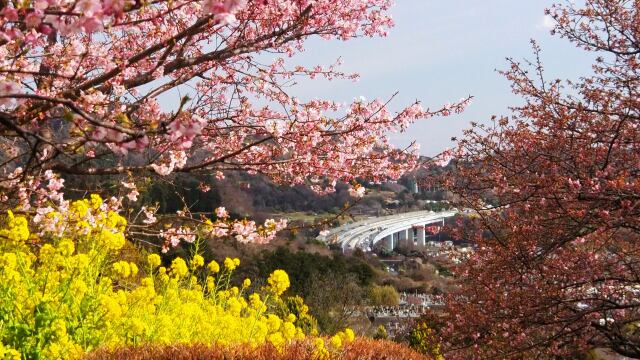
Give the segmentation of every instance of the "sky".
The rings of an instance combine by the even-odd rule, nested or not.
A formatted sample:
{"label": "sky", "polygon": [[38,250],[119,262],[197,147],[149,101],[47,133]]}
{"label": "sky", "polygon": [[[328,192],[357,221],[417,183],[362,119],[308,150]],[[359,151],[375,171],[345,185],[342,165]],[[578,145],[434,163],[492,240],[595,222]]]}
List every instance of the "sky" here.
{"label": "sky", "polygon": [[386,38],[358,39],[346,42],[315,40],[307,42],[307,51],[292,60],[296,63],[307,65],[332,63],[340,56],[345,64],[340,69],[346,72],[357,72],[362,76],[358,82],[313,80],[299,83],[292,92],[301,99],[324,98],[342,102],[350,102],[357,97],[388,99],[393,93],[398,92],[390,106],[393,111],[420,99],[423,106],[435,109],[448,102],[452,102],[469,95],[474,96],[473,103],[462,115],[428,119],[415,124],[402,134],[391,134],[392,144],[404,147],[414,140],[420,144],[420,153],[427,156],[434,155],[454,145],[450,137],[461,135],[463,129],[469,128],[471,122],[487,122],[492,115],[509,115],[508,107],[519,103],[519,99],[511,93],[509,83],[495,70],[507,68],[506,56],[518,60],[534,58],[529,40],[534,39],[542,46],[542,59],[549,78],[573,79],[589,74],[592,58],[566,40],[550,35],[552,20],[544,15],[544,9],[554,2],[546,0],[398,0],[391,13],[396,25]]}

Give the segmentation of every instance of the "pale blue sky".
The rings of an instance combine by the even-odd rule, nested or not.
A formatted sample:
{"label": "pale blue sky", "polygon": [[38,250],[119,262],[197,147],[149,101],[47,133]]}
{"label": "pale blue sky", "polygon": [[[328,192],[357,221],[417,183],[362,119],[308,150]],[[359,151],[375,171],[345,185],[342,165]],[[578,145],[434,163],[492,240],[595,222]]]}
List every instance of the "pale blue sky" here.
{"label": "pale blue sky", "polygon": [[452,145],[450,138],[461,134],[462,129],[468,128],[471,121],[486,122],[492,115],[508,114],[507,107],[518,103],[518,98],[510,93],[509,83],[494,70],[507,67],[505,57],[532,58],[530,39],[536,39],[543,48],[543,61],[550,77],[573,78],[589,73],[591,60],[589,55],[577,49],[567,41],[550,35],[545,23],[544,9],[554,1],[543,0],[398,0],[391,12],[396,24],[386,39],[361,39],[345,42],[315,40],[307,43],[307,51],[295,59],[294,63],[313,64],[327,64],[342,56],[344,63],[342,69],[347,72],[359,72],[363,78],[358,82],[340,81],[328,82],[317,80],[300,83],[293,92],[303,99],[326,98],[348,103],[355,97],[386,98],[398,90],[400,92],[390,107],[396,110],[418,98],[425,107],[435,107],[468,95],[475,96],[474,102],[464,114],[453,117],[426,120],[414,125],[404,134],[394,134],[392,138],[394,145],[403,146],[415,139],[421,144],[421,154],[432,155]]}

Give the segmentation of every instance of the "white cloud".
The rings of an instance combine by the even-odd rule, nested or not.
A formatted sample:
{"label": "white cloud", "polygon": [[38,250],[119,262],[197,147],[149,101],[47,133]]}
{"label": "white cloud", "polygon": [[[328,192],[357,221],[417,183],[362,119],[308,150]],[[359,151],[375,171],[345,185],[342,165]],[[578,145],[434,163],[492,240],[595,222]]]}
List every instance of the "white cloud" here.
{"label": "white cloud", "polygon": [[545,15],[538,23],[535,27],[539,30],[548,30],[546,31],[553,29],[555,25],[555,20],[549,15]]}

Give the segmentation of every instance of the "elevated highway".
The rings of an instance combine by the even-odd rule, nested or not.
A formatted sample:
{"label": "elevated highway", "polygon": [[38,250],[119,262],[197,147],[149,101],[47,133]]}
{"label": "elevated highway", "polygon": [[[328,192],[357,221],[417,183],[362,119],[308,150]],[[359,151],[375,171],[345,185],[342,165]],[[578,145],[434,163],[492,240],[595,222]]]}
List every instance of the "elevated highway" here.
{"label": "elevated highway", "polygon": [[424,248],[426,235],[425,228],[434,225],[443,225],[445,219],[457,215],[457,211],[434,212],[430,211],[419,211],[388,216],[367,219],[347,224],[330,230],[328,234],[321,235],[316,238],[328,244],[337,244],[345,251],[359,248],[365,251],[370,251],[378,242],[383,241],[383,246],[390,251],[401,245],[413,245]]}

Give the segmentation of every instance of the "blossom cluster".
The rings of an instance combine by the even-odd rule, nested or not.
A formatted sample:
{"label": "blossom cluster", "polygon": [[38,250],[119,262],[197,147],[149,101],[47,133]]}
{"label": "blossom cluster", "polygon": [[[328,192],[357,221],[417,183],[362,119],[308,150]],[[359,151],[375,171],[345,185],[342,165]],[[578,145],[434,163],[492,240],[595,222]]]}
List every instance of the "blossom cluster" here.
{"label": "blossom cluster", "polygon": [[167,252],[171,248],[179,246],[182,243],[193,243],[198,237],[215,238],[219,238],[230,237],[241,243],[250,243],[264,244],[274,239],[278,232],[287,227],[287,219],[281,219],[277,221],[273,219],[268,219],[261,225],[257,225],[254,221],[245,219],[236,220],[231,218],[224,207],[218,207],[214,212],[217,218],[215,221],[208,219],[204,220],[200,226],[192,227],[187,225],[176,227],[171,227],[160,232],[160,236],[164,239],[163,252]]}
{"label": "blossom cluster", "polygon": [[[89,199],[74,202],[65,198],[63,193],[65,180],[48,169],[42,178],[25,176],[21,168],[14,170],[16,178],[23,176],[27,179],[27,184],[17,180],[0,182],[0,199],[10,204],[7,200],[19,194],[19,202],[12,202],[18,211],[35,213],[32,219],[33,231],[40,235],[51,234],[62,234],[68,225],[68,215],[85,218],[78,226],[90,225],[102,221],[87,209],[100,210],[98,214],[112,216],[122,209],[125,197],[132,204],[138,201],[139,192],[135,182],[124,181],[122,186],[127,195],[119,197],[113,196],[105,200],[95,193]],[[188,214],[182,211],[177,214],[181,219],[181,226],[161,221],[161,216],[156,213],[157,209],[150,206],[142,206],[139,211],[141,216],[135,216],[130,219],[149,229],[149,233],[153,234],[151,227],[163,228],[157,232],[158,237],[163,240],[163,251],[165,252],[183,243],[192,244],[198,236],[210,239],[229,237],[243,243],[252,243],[264,244],[274,239],[277,234],[287,227],[287,219],[268,219],[262,224],[257,224],[253,221],[245,219],[232,219],[224,207],[219,207],[214,210],[215,220],[196,221]],[[189,225],[184,223],[194,223],[197,225]],[[175,217],[164,215],[171,219]],[[9,195],[2,196],[5,192]],[[122,225],[123,231],[126,225]]]}

